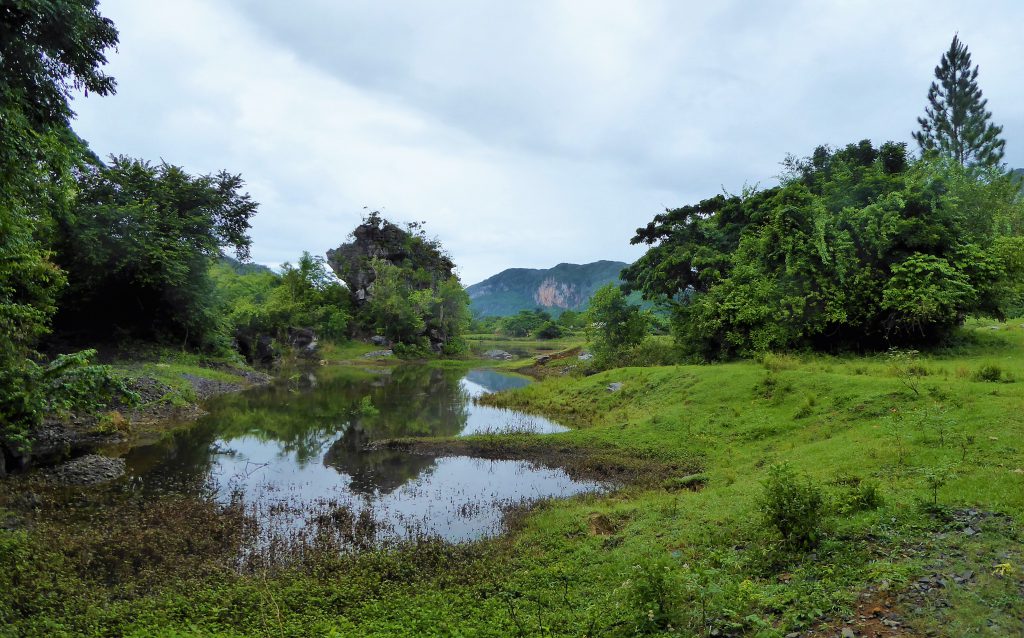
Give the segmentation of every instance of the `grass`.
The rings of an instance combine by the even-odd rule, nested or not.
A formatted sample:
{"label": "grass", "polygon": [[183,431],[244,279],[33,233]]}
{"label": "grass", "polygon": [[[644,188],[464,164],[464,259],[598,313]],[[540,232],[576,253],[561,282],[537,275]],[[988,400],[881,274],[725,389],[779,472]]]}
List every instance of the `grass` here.
{"label": "grass", "polygon": [[[831,636],[846,622],[857,623],[861,595],[895,605],[915,632],[949,636],[1020,635],[1024,629],[1024,562],[1020,531],[1024,518],[1024,328],[1018,322],[996,326],[975,322],[948,348],[928,354],[855,356],[783,355],[716,365],[615,369],[591,376],[561,376],[488,398],[487,402],[551,416],[574,428],[568,433],[539,437],[481,436],[457,443],[481,454],[539,457],[590,458],[635,470],[617,492],[546,503],[514,517],[512,533],[502,538],[459,546],[428,543],[385,552],[338,556],[309,556],[298,566],[246,571],[183,550],[178,564],[145,543],[181,547],[134,530],[136,573],[115,582],[83,569],[84,556],[95,557],[117,525],[90,526],[57,547],[47,543],[46,527],[0,534],[0,635],[269,636],[443,636],[726,635],[781,636],[827,624]],[[769,467],[784,460],[821,489],[826,501],[818,546],[806,551],[789,550],[763,521],[759,504]],[[162,509],[159,530],[188,529],[189,508]],[[941,575],[947,586],[918,592],[918,578]],[[875,486],[882,502],[864,504],[865,484]],[[203,565],[202,576],[189,576],[182,565]],[[959,585],[950,576],[971,571],[971,578]],[[453,446],[451,441],[426,441],[420,445]]]}

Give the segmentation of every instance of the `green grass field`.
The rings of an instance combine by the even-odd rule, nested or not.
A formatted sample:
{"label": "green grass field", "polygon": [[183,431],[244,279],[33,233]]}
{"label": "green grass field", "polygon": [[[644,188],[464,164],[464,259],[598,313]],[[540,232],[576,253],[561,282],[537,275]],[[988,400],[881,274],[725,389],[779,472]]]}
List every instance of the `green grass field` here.
{"label": "green grass field", "polygon": [[[89,575],[104,543],[116,543],[110,527],[97,530],[89,558],[51,546],[37,531],[0,532],[0,635],[265,636],[601,636],[664,635],[834,636],[849,623],[861,636],[867,606],[890,607],[905,635],[1018,636],[1024,633],[1024,562],[1020,529],[1024,516],[1024,328],[1019,321],[1008,324],[970,323],[953,347],[915,357],[766,355],[762,360],[711,365],[616,369],[585,377],[564,375],[488,399],[491,403],[546,414],[574,427],[570,432],[538,438],[491,436],[468,442],[479,449],[548,447],[658,468],[656,473],[607,494],[549,502],[513,516],[511,532],[503,538],[458,546],[428,543],[404,549],[333,557],[311,555],[295,566],[238,574],[213,553],[169,555],[144,548],[127,552],[141,567],[117,583]],[[812,549],[790,549],[763,520],[760,504],[770,466],[787,461],[824,493],[819,542]],[[920,585],[923,577],[945,585]]]}

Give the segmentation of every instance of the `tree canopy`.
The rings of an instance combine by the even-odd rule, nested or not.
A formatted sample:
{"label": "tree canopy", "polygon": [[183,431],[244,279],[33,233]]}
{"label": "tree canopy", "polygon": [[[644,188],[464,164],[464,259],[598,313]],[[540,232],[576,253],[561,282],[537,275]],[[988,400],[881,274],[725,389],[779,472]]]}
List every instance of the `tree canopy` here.
{"label": "tree canopy", "polygon": [[867,140],[836,150],[821,146],[807,159],[788,158],[782,185],[771,189],[715,197],[658,215],[631,240],[652,246],[644,256],[622,274],[627,288],[672,308],[677,341],[691,354],[705,359],[743,355],[759,351],[808,347],[820,349],[869,348],[936,342],[972,313],[1001,317],[1009,297],[1010,249],[999,233],[998,211],[1007,218],[1020,219],[1020,198],[1009,198],[1004,177],[995,174],[981,180],[955,163],[932,159],[909,161],[904,144],[889,142],[877,148]]}
{"label": "tree canopy", "polygon": [[165,163],[156,165],[126,157],[113,157],[108,166],[97,162],[84,163],[77,172],[77,200],[66,214],[57,215],[54,233],[55,260],[68,275],[68,283],[56,321],[64,333],[80,332],[89,337],[116,334],[137,338],[182,340],[198,346],[208,346],[216,337],[219,320],[208,271],[211,260],[220,256],[221,248],[230,247],[242,258],[249,256],[249,220],[258,207],[243,191],[242,177],[222,171],[215,175],[192,176],[182,168]]}

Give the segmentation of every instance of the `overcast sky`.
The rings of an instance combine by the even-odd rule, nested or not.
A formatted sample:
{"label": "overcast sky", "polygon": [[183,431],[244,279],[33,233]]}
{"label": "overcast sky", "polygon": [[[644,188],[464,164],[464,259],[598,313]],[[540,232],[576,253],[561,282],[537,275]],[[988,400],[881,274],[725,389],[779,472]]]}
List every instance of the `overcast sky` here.
{"label": "overcast sky", "polygon": [[253,221],[254,261],[274,265],[294,259],[305,249],[319,255],[343,242],[369,208],[397,221],[424,221],[454,257],[466,285],[510,267],[542,267],[607,259],[634,260],[643,250],[628,245],[634,231],[658,212],[750,184],[771,185],[785,154],[808,155],[818,143],[838,145],[862,139],[908,141],[923,108],[933,69],[955,32],[969,45],[994,121],[1003,125],[1009,165],[1024,165],[1024,2],[854,2],[511,1],[505,2],[278,0],[101,0],[101,12],[115,22],[122,36],[108,67],[119,83],[116,97],[76,99],[77,130],[101,156],[116,153],[180,164],[195,172],[240,172],[261,209]]}

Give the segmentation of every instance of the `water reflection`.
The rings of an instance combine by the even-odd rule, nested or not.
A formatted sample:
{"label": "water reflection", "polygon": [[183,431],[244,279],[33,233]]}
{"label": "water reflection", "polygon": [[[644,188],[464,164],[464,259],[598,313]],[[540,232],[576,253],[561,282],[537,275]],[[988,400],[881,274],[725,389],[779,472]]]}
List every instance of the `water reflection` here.
{"label": "water reflection", "polygon": [[489,370],[462,371],[410,366],[380,369],[325,368],[292,376],[286,382],[219,399],[208,405],[209,415],[165,440],[133,448],[126,456],[130,472],[149,490],[180,489],[202,483],[224,500],[239,493],[274,527],[287,529],[308,524],[311,514],[329,507],[371,512],[385,536],[404,537],[426,533],[456,541],[496,531],[502,507],[535,498],[567,495],[601,488],[598,484],[573,481],[565,473],[521,462],[421,456],[390,450],[366,450],[368,443],[385,438],[416,436],[449,436],[512,431],[544,433],[566,429],[543,418],[477,405],[474,399],[485,393],[526,385],[529,380]]}

